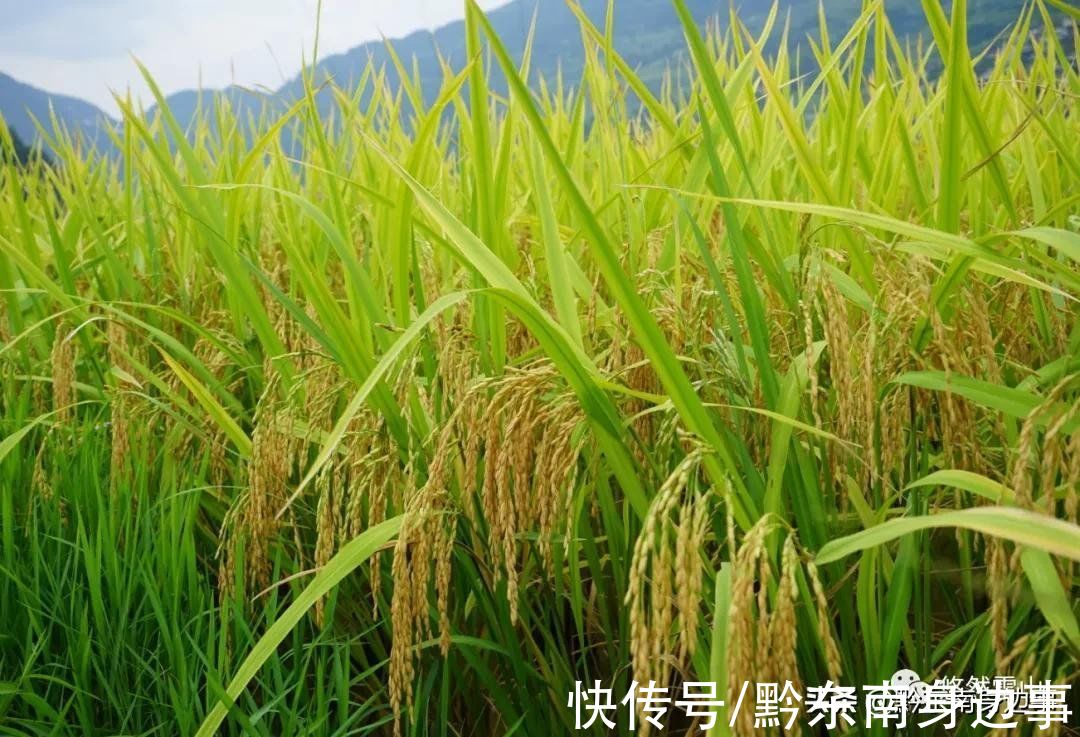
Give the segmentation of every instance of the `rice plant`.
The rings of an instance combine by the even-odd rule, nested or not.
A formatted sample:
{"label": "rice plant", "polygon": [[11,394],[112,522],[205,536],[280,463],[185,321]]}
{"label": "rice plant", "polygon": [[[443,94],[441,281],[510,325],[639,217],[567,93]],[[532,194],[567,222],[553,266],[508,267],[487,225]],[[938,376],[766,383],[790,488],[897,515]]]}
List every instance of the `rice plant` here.
{"label": "rice plant", "polygon": [[[907,668],[926,680],[1000,675],[1074,685],[1080,672],[1077,577],[1080,554],[1080,138],[1075,10],[1035,0],[992,50],[968,48],[965,1],[923,0],[932,39],[897,38],[881,3],[868,2],[851,28],[826,27],[796,56],[778,11],[754,34],[732,13],[726,32],[706,34],[677,0],[687,51],[660,91],[651,90],[616,52],[611,33],[581,14],[582,78],[535,80],[526,57],[512,59],[475,4],[467,4],[468,63],[447,66],[440,90],[422,90],[402,59],[391,86],[386,68],[368,68],[355,89],[307,74],[305,94],[286,109],[239,116],[223,98],[182,130],[146,71],[159,106],[150,115],[126,98],[111,158],[46,125],[54,157],[21,161],[0,125],[0,372],[0,571],[0,732],[14,734],[527,735],[631,733],[628,723],[579,730],[567,701],[576,684],[600,681],[621,695],[633,684],[715,682],[727,703],[710,736],[799,731],[754,723],[754,696],[734,715],[742,683],[876,684]],[[700,735],[702,721],[672,708],[667,731]],[[1072,43],[1034,30],[1061,23],[1052,13],[1069,13]],[[960,730],[995,732],[965,716]],[[851,732],[885,734],[858,721]]]}

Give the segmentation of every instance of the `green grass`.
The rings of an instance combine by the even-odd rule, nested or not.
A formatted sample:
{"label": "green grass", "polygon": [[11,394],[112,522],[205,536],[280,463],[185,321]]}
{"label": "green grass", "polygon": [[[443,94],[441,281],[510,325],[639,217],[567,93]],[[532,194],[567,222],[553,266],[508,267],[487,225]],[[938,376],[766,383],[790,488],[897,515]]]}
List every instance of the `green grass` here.
{"label": "green grass", "polygon": [[[59,131],[49,143],[56,160],[15,163],[13,140],[0,132],[0,437],[0,734],[311,734],[512,735],[571,734],[566,698],[576,681],[599,680],[623,693],[632,680],[716,680],[731,698],[744,679],[869,684],[907,666],[928,677],[1007,674],[1073,684],[1077,677],[1080,456],[1080,137],[1075,112],[1080,76],[1057,39],[1029,34],[1047,7],[1033,3],[992,58],[972,58],[963,3],[922,3],[936,46],[913,49],[896,38],[879,3],[869,3],[851,28],[826,28],[811,44],[820,72],[800,76],[775,11],[756,37],[737,24],[723,37],[703,34],[676,0],[687,43],[685,85],[653,92],[613,50],[612,33],[579,15],[586,66],[581,78],[527,87],[531,58],[513,58],[471,2],[465,31],[471,64],[446,70],[437,96],[414,80],[391,89],[381,68],[368,68],[358,89],[312,88],[283,116],[239,119],[224,101],[184,131],[164,105],[149,119],[125,99],[115,158],[99,158]],[[671,733],[697,733],[686,719],[673,720]]]}

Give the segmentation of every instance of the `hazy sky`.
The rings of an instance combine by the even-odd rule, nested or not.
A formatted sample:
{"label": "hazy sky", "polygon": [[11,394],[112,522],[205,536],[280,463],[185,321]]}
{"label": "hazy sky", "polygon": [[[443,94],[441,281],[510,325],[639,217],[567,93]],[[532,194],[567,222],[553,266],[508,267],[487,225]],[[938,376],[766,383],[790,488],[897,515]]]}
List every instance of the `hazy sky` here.
{"label": "hazy sky", "polygon": [[[116,111],[109,91],[130,88],[140,94],[144,89],[131,55],[146,64],[166,93],[193,87],[221,87],[232,83],[275,88],[298,71],[304,54],[309,59],[314,41],[317,0],[0,0],[0,71],[35,86],[84,98],[111,112]],[[343,51],[368,40],[400,36],[419,28],[433,28],[463,16],[464,0],[323,0],[319,56]],[[507,0],[478,0],[485,10],[503,4]]]}

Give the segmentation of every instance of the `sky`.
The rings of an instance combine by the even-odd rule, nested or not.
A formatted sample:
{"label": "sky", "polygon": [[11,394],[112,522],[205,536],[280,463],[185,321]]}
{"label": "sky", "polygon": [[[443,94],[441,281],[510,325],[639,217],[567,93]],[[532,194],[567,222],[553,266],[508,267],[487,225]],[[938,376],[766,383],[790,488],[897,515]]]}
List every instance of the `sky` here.
{"label": "sky", "polygon": [[[318,0],[0,0],[0,71],[39,88],[88,100],[110,113],[117,112],[110,90],[130,90],[144,99],[149,97],[132,57],[146,65],[166,94],[189,88],[219,88],[232,84],[275,89],[298,72],[304,58],[310,59],[314,43]],[[464,0],[323,0],[319,57],[344,51],[369,40],[398,37],[420,28],[435,28],[464,15]],[[504,4],[506,0],[478,0],[484,10]]]}

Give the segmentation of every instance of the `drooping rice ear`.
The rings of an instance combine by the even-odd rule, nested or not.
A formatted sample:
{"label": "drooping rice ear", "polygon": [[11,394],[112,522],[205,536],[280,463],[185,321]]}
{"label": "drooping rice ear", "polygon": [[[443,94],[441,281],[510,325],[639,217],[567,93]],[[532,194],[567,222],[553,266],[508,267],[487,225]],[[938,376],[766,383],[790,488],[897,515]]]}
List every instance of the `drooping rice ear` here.
{"label": "drooping rice ear", "polygon": [[[759,668],[758,644],[755,635],[755,617],[767,616],[767,611],[755,613],[755,584],[766,589],[769,581],[759,579],[759,559],[765,556],[768,525],[767,518],[762,517],[747,533],[734,558],[730,606],[728,612],[728,646],[727,661],[728,683],[727,703],[737,703],[743,683],[757,683]],[[744,702],[744,708],[740,709],[736,724],[738,734],[755,734],[753,712],[752,703]]]}
{"label": "drooping rice ear", "polygon": [[[695,496],[688,491],[689,481],[701,462],[701,451],[685,457],[664,483],[651,504],[640,535],[636,541],[630,567],[625,602],[629,610],[631,638],[631,658],[634,677],[641,682],[665,682],[674,659],[669,656],[689,652],[689,645],[672,645],[672,625],[677,612],[683,629],[696,628],[698,599],[691,601],[694,591],[699,591],[701,571],[691,570],[693,566],[701,567],[700,550],[690,548],[697,534],[694,507]],[[677,643],[696,634],[690,631],[675,638]],[[678,511],[678,523],[673,517]]]}
{"label": "drooping rice ear", "polygon": [[769,650],[772,655],[772,674],[778,683],[791,682],[796,691],[802,693],[801,682],[797,661],[797,647],[798,639],[796,613],[795,609],[798,592],[797,585],[797,577],[800,561],[793,534],[787,534],[782,553],[780,579],[776,597],[775,611],[770,623],[769,642]]}
{"label": "drooping rice ear", "polygon": [[52,385],[53,408],[57,424],[64,424],[70,421],[73,412],[72,407],[75,401],[75,394],[74,390],[75,380],[76,348],[73,335],[65,322],[62,321],[57,325],[50,358]]}
{"label": "drooping rice ear", "polygon": [[292,468],[294,439],[292,415],[288,410],[280,407],[276,394],[279,379],[274,372],[256,410],[252,438],[252,455],[248,465],[248,491],[243,518],[243,526],[247,548],[245,557],[248,579],[261,589],[268,585],[272,564],[269,557],[269,549],[276,539],[281,525],[276,513],[287,498],[287,486]]}
{"label": "drooping rice ear", "polygon": [[987,561],[987,585],[990,602],[989,615],[991,638],[994,650],[996,666],[999,672],[1007,672],[1003,670],[1008,658],[1007,628],[1010,608],[1009,603],[1010,576],[1007,556],[1004,543],[1000,538],[985,536],[985,553]]}
{"label": "drooping rice ear", "polygon": [[419,642],[430,633],[429,608],[429,591],[434,571],[441,645],[445,656],[450,644],[449,611],[450,564],[456,530],[456,514],[449,491],[451,467],[456,452],[455,423],[452,418],[441,431],[425,485],[408,499],[401,530],[395,546],[392,568],[394,586],[391,601],[390,699],[395,721],[395,734],[399,734],[402,709],[412,708],[413,686]]}
{"label": "drooping rice ear", "polygon": [[832,617],[826,593],[815,564],[812,559],[806,562],[806,570],[815,598],[816,615],[818,622],[818,635],[822,642],[825,655],[826,667],[829,679],[835,684],[839,684],[842,671],[842,664],[839,647],[833,635],[832,624]]}
{"label": "drooping rice ear", "polygon": [[[333,557],[336,547],[338,525],[336,512],[335,485],[332,479],[332,465],[327,464],[316,478],[315,491],[317,496],[316,519],[315,568],[320,569]],[[320,599],[315,605],[315,620],[320,627],[324,626],[324,600]]]}

